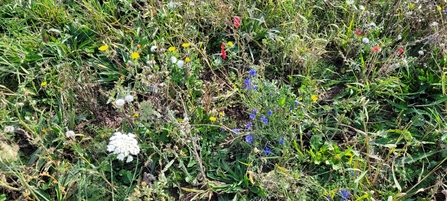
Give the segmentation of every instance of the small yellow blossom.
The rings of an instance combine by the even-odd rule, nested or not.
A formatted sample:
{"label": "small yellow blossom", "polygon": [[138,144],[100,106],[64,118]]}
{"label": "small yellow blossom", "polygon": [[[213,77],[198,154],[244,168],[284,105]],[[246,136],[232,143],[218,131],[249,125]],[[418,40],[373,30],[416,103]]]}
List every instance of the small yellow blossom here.
{"label": "small yellow blossom", "polygon": [[131,54],[131,58],[133,59],[137,59],[141,57],[140,56],[138,52],[134,52]]}
{"label": "small yellow blossom", "polygon": [[168,48],[168,51],[172,52],[176,50],[176,48],[172,46]]}
{"label": "small yellow blossom", "polygon": [[189,63],[191,59],[188,57],[186,57],[185,60],[185,62]]}
{"label": "small yellow blossom", "polygon": [[226,44],[228,44],[228,46],[232,47],[234,45],[232,41],[230,41]]}
{"label": "small yellow blossom", "polygon": [[47,133],[47,131],[48,130],[44,129],[43,128],[42,133]]}
{"label": "small yellow blossom", "polygon": [[254,153],[256,153],[260,152],[258,148],[257,150],[256,146],[253,150]]}
{"label": "small yellow blossom", "polygon": [[312,95],[311,98],[313,101],[317,101],[318,99],[319,98],[315,95]]}
{"label": "small yellow blossom", "polygon": [[182,47],[186,48],[190,47],[190,43],[184,43],[183,42]]}
{"label": "small yellow blossom", "polygon": [[43,87],[47,86],[47,82],[45,81],[41,83],[41,87]]}
{"label": "small yellow blossom", "polygon": [[143,181],[142,183],[141,181],[141,186],[143,187],[147,186],[147,183]]}
{"label": "small yellow blossom", "polygon": [[442,7],[441,9],[441,6],[438,5],[437,8],[438,11],[441,11]]}
{"label": "small yellow blossom", "polygon": [[105,51],[110,47],[107,45],[103,45],[98,48],[100,51]]}
{"label": "small yellow blossom", "polygon": [[123,76],[125,75],[121,75],[120,78],[122,80],[124,80],[125,77]]}
{"label": "small yellow blossom", "polygon": [[137,117],[138,119],[139,115],[138,113],[134,113],[133,115],[136,119]]}
{"label": "small yellow blossom", "polygon": [[211,117],[208,119],[212,122],[216,122],[217,120],[217,118],[215,117]]}
{"label": "small yellow blossom", "polygon": [[219,116],[223,117],[225,115],[223,111],[220,111],[219,114]]}

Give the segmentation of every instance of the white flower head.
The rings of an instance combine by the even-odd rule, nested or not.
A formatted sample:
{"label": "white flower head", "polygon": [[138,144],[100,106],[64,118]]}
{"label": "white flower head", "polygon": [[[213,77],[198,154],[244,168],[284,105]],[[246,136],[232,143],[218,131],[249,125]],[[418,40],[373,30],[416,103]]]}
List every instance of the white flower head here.
{"label": "white flower head", "polygon": [[125,95],[125,101],[129,103],[133,101],[134,99],[135,98],[131,95],[127,95],[126,97]]}
{"label": "white flower head", "polygon": [[65,134],[67,138],[71,138],[75,137],[75,135],[74,131],[70,130],[68,130]]}
{"label": "white flower head", "polygon": [[423,54],[424,56],[424,51],[423,50],[419,50],[418,53],[418,54],[422,56]]}
{"label": "white flower head", "polygon": [[365,7],[363,5],[359,5],[359,9],[363,11],[364,9],[365,11]]}
{"label": "white flower head", "polygon": [[150,51],[152,52],[156,52],[158,49],[158,47],[156,46],[151,46]]}
{"label": "white flower head", "polygon": [[155,60],[149,60],[145,63],[147,63],[147,65],[152,66],[156,64]]}
{"label": "white flower head", "polygon": [[130,155],[135,155],[139,154],[140,150],[137,140],[135,139],[135,135],[130,133],[128,134],[123,134],[120,132],[115,132],[113,136],[110,139],[109,143],[107,147],[107,151],[117,155],[117,159],[123,161],[127,157],[126,163],[127,162],[128,163],[132,161],[134,157]]}
{"label": "white flower head", "polygon": [[185,62],[182,60],[178,60],[177,65],[180,69],[181,68],[183,67]]}
{"label": "white flower head", "polygon": [[14,126],[7,126],[4,128],[4,132],[7,133],[13,133],[15,129]]}
{"label": "white flower head", "polygon": [[167,5],[169,9],[173,9],[177,7],[178,5],[178,3],[171,1],[167,4]]}
{"label": "white flower head", "polygon": [[175,56],[171,56],[170,60],[171,60],[172,63],[177,63],[177,58]]}
{"label": "white flower head", "polygon": [[369,43],[369,39],[365,37],[362,39],[362,41],[363,43],[368,44]]}
{"label": "white flower head", "polygon": [[118,107],[121,107],[125,104],[125,100],[123,99],[117,99],[116,102],[115,102]]}

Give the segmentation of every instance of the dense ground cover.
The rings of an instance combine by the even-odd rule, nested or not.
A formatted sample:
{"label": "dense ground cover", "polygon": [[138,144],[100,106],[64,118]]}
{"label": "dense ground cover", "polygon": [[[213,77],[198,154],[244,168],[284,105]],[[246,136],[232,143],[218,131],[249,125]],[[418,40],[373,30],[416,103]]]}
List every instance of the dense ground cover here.
{"label": "dense ground cover", "polygon": [[447,90],[446,1],[376,0],[368,1],[342,0],[324,1],[298,0],[266,1],[244,0],[175,1],[141,0],[81,1],[37,0],[33,1],[5,0],[0,3],[0,200],[447,200],[447,123]]}

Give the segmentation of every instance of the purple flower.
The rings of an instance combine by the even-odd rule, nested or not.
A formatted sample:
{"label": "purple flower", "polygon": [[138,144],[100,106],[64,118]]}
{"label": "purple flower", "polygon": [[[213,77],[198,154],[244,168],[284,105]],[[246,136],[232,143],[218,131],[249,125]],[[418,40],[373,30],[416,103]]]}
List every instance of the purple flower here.
{"label": "purple flower", "polygon": [[252,143],[253,142],[253,138],[251,134],[249,136],[248,134],[245,138],[245,141],[248,143]]}
{"label": "purple flower", "polygon": [[235,128],[231,130],[233,131],[233,132],[237,134],[238,133],[240,132],[239,129]]}
{"label": "purple flower", "polygon": [[251,77],[255,76],[257,71],[256,70],[252,68],[249,72],[249,74]]}
{"label": "purple flower", "polygon": [[256,84],[254,87],[253,85],[253,90],[257,90],[258,88],[258,86]]}
{"label": "purple flower", "polygon": [[290,111],[294,110],[293,109],[293,106],[290,106]]}
{"label": "purple flower", "polygon": [[263,115],[260,119],[263,123],[263,124],[267,124],[268,123],[268,119]]}
{"label": "purple flower", "polygon": [[339,195],[340,195],[342,201],[344,201],[350,197],[350,195],[349,191],[348,191],[344,189],[343,189],[339,191]]}
{"label": "purple flower", "polygon": [[270,117],[272,115],[272,111],[270,110],[269,109],[267,113]]}
{"label": "purple flower", "polygon": [[284,145],[285,142],[284,139],[280,139],[279,142],[280,144]]}
{"label": "purple flower", "polygon": [[267,155],[271,153],[271,152],[270,148],[266,147],[263,152],[266,156]]}
{"label": "purple flower", "polygon": [[251,113],[253,114],[250,114],[249,118],[252,120],[256,118],[256,114],[255,113]]}
{"label": "purple flower", "polygon": [[294,103],[295,107],[299,106],[299,102],[298,101],[294,101]]}
{"label": "purple flower", "polygon": [[258,111],[258,109],[256,108],[255,109],[254,107],[253,112],[255,115]]}
{"label": "purple flower", "polygon": [[250,89],[251,87],[251,82],[249,78],[246,78],[244,81],[244,83],[246,87],[246,89]]}
{"label": "purple flower", "polygon": [[246,124],[246,128],[249,129],[251,129],[252,125],[252,122],[250,122]]}

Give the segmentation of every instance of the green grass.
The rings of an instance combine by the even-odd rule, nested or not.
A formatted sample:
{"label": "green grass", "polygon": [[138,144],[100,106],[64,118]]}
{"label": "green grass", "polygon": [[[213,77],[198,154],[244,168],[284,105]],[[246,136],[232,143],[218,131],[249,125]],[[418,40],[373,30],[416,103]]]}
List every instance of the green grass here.
{"label": "green grass", "polygon": [[[137,1],[127,0],[93,1],[7,0],[0,3],[0,200],[445,200],[447,196],[447,123],[447,91],[446,4],[440,1],[397,1],[375,0],[363,5],[355,0],[313,1],[251,1]],[[118,159],[119,155],[108,151],[109,140],[115,132],[134,134],[140,150],[130,163]],[[119,107],[116,100],[123,99],[129,94],[135,99]],[[233,24],[234,15],[241,18],[240,27]],[[223,45],[227,56],[223,60],[221,50]],[[73,131],[75,136],[67,137],[67,131]]]}

